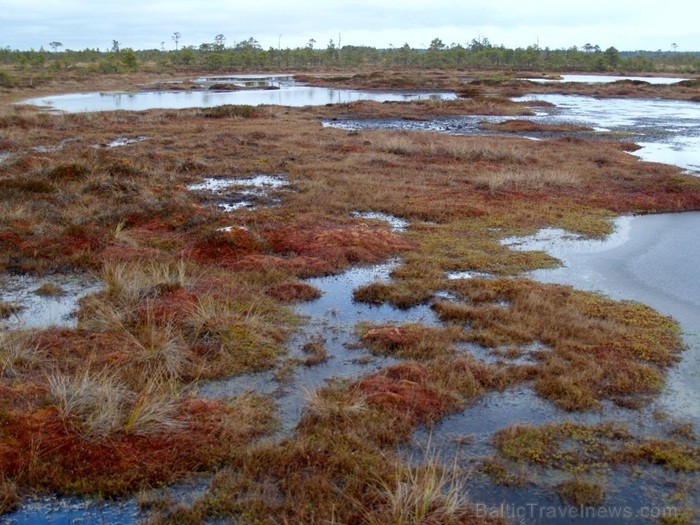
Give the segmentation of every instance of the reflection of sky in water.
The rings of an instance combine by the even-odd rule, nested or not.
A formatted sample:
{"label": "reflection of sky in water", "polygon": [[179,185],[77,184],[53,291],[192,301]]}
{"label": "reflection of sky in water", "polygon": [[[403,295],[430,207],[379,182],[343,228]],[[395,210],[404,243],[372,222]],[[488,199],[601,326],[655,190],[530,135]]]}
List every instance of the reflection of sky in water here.
{"label": "reflection of sky in water", "polygon": [[562,79],[530,78],[525,79],[537,83],[553,83],[576,82],[592,84],[597,83],[610,83],[622,80],[644,81],[651,84],[664,85],[677,83],[688,79],[681,78],[659,77],[646,77],[624,76],[600,75],[577,75],[573,74],[567,75],[561,75]]}
{"label": "reflection of sky in water", "polygon": [[633,153],[646,161],[660,162],[680,166],[696,173],[700,173],[700,137],[686,137],[669,143],[659,143],[643,142],[637,143],[643,148]]}
{"label": "reflection of sky in water", "polygon": [[647,126],[656,129],[689,129],[699,133],[700,113],[700,105],[692,102],[656,99],[598,99],[586,96],[551,94],[537,94],[515,98],[516,101],[524,101],[541,100],[555,104],[557,108],[537,108],[547,113],[550,119],[572,121],[593,126],[602,126],[613,129],[622,129],[633,132],[638,128]]}
{"label": "reflection of sky in water", "polygon": [[698,276],[698,261],[700,257],[700,212],[649,215],[633,217],[625,216],[615,219],[615,233],[603,240],[589,240],[559,229],[547,228],[529,237],[503,239],[503,243],[518,251],[542,250],[561,260],[564,265],[555,269],[537,270],[528,274],[539,281],[567,284],[579,289],[602,292],[616,299],[636,300],[649,305],[661,313],[672,316],[681,323],[687,348],[683,355],[683,362],[673,370],[659,403],[678,416],[700,423],[700,406],[697,402],[700,386],[700,282]]}
{"label": "reflection of sky in water", "polygon": [[356,90],[323,88],[304,86],[290,86],[275,90],[250,90],[226,92],[206,91],[155,91],[108,93],[95,92],[44,97],[22,101],[23,103],[49,107],[53,109],[73,113],[80,112],[122,110],[138,111],[157,108],[170,109],[179,109],[195,107],[212,107],[227,104],[258,105],[278,105],[298,107],[309,105],[323,105],[333,103],[346,103],[364,100],[371,100],[380,102],[391,101],[408,101],[432,99],[455,99],[455,95],[451,93],[391,93],[365,92]]}
{"label": "reflection of sky in water", "polygon": [[630,140],[638,142],[643,148],[633,153],[644,160],[673,164],[695,172],[700,172],[700,104],[685,101],[654,99],[602,99],[573,95],[546,95],[529,95],[515,99],[522,101],[541,100],[555,104],[555,108],[537,108],[538,116],[531,119],[549,122],[571,122],[630,135]]}

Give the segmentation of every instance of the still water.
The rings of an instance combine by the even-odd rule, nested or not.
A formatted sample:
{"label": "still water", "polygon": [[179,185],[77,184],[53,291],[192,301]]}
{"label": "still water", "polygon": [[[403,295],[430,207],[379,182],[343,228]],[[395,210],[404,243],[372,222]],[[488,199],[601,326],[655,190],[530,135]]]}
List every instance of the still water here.
{"label": "still water", "polygon": [[337,89],[283,84],[277,89],[255,89],[235,91],[213,91],[207,90],[175,91],[96,92],[49,96],[25,100],[21,103],[72,113],[124,110],[133,111],[141,111],[151,109],[179,109],[199,107],[213,107],[227,104],[248,105],[275,105],[297,107],[344,103],[366,100],[382,102],[389,101],[411,101],[432,99],[449,100],[457,97],[452,93],[426,92],[418,93],[370,92],[347,89]]}
{"label": "still water", "polygon": [[529,81],[539,83],[555,83],[574,82],[591,84],[602,83],[610,83],[624,80],[639,81],[646,82],[650,84],[661,85],[668,85],[677,83],[686,80],[685,78],[658,77],[625,76],[603,75],[591,75],[569,74],[563,74],[560,79],[538,78],[525,78]]}

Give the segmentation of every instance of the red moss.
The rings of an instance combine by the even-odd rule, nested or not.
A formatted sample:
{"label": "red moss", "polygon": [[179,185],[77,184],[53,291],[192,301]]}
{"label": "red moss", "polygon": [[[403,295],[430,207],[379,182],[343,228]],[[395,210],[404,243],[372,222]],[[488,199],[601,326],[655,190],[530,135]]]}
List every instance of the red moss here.
{"label": "red moss", "polygon": [[158,322],[178,321],[187,318],[194,312],[198,299],[197,295],[190,291],[181,288],[170,291],[166,291],[154,298],[150,298],[139,306],[138,311],[138,315],[144,320],[150,317],[150,320]]}
{"label": "red moss", "polygon": [[[76,329],[52,327],[37,333],[34,340],[36,344],[48,357],[54,361],[57,369],[70,375],[82,367],[88,362],[95,366],[105,363],[120,363],[128,360],[128,356],[132,354],[136,349],[132,338],[120,330],[97,332],[90,332]],[[42,375],[37,379],[45,379],[42,372],[36,372]]]}
{"label": "red moss", "polygon": [[308,284],[303,282],[295,281],[297,282],[285,282],[270,286],[265,291],[266,295],[283,302],[307,301],[319,298],[321,294],[319,290]]}
{"label": "red moss", "polygon": [[258,270],[262,268],[288,271],[300,277],[308,277],[330,273],[338,269],[336,264],[332,264],[328,261],[318,257],[299,257],[289,256],[287,257],[275,255],[257,254],[244,257],[231,266],[235,270]]}
{"label": "red moss", "polygon": [[420,335],[417,331],[408,329],[403,327],[389,327],[383,327],[373,328],[367,331],[362,337],[363,341],[370,343],[374,343],[378,345],[382,348],[391,351],[399,349],[416,344],[420,341]]}
{"label": "red moss", "polygon": [[[400,236],[378,226],[371,226],[364,223],[336,223],[311,214],[297,219],[293,224],[267,230],[262,233],[270,249],[283,258],[268,261],[278,267],[295,270],[303,274],[314,274],[335,272],[352,263],[375,263],[394,253],[412,248],[412,244]],[[244,266],[251,264],[253,260],[249,259],[240,263]]]}
{"label": "red moss", "polygon": [[11,413],[5,417],[3,432],[0,436],[0,472],[2,476],[39,489],[61,492],[92,493],[98,492],[110,496],[121,495],[140,487],[171,482],[190,472],[212,467],[218,464],[227,453],[227,446],[221,443],[223,434],[222,421],[235,416],[231,408],[218,401],[188,400],[180,405],[178,418],[183,427],[159,435],[142,436],[119,433],[104,441],[87,441],[67,428],[57,412],[50,408],[36,410],[30,414]]}
{"label": "red moss", "polygon": [[208,237],[197,241],[190,247],[185,250],[185,254],[198,262],[205,263],[214,263],[225,266],[234,263],[251,254],[260,253],[264,248],[261,244],[260,240],[247,230],[240,228],[235,228],[228,232],[219,232]]}
{"label": "red moss", "polygon": [[421,365],[408,363],[393,366],[364,378],[357,382],[355,387],[360,395],[366,397],[368,403],[386,410],[393,412],[398,416],[408,418],[412,424],[433,422],[457,407],[455,399],[437,388],[432,382],[432,378],[429,372]]}

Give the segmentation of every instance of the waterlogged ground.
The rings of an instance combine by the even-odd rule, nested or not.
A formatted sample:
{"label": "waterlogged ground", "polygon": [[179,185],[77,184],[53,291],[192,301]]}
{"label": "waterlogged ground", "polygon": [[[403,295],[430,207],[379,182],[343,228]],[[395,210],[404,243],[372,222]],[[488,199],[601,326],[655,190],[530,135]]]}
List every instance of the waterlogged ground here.
{"label": "waterlogged ground", "polygon": [[[338,275],[308,279],[306,282],[321,291],[321,297],[298,306],[296,310],[306,321],[289,343],[290,353],[286,358],[302,361],[305,357],[302,347],[311,340],[321,340],[329,356],[325,361],[308,366],[289,367],[288,372],[281,374],[279,369],[266,372],[240,375],[229,380],[202,382],[196,389],[197,396],[208,398],[225,398],[249,392],[272,396],[278,409],[282,425],[277,437],[288,435],[298,423],[310,392],[334,378],[357,378],[397,362],[393,358],[373,356],[359,346],[355,328],[360,322],[385,323],[417,322],[428,325],[435,325],[439,322],[428,304],[402,311],[389,305],[375,306],[358,303],[353,300],[352,293],[355,288],[377,281],[388,281],[390,272],[399,264],[397,260],[373,266],[352,268]],[[36,497],[24,502],[19,510],[4,516],[8,523],[15,525],[45,522],[60,525],[78,523],[91,524],[112,523],[124,524],[137,523],[144,517],[134,499],[112,502],[104,502],[78,498]],[[180,497],[187,487],[185,483],[169,490]],[[404,224],[401,219],[385,214],[381,216],[395,223]],[[203,186],[212,186],[208,181]]]}
{"label": "waterlogged ground", "polygon": [[700,425],[700,405],[696,402],[700,397],[700,282],[698,276],[698,262],[700,258],[700,212],[691,212],[680,214],[666,214],[620,218],[616,220],[616,233],[601,241],[579,239],[560,230],[543,231],[531,238],[506,240],[517,250],[543,250],[563,261],[561,268],[534,271],[531,275],[539,281],[567,284],[579,289],[601,292],[616,299],[638,301],[649,305],[660,312],[673,317],[681,323],[688,348],[683,355],[683,360],[672,373],[663,394],[658,401],[660,408]]}
{"label": "waterlogged ground", "polygon": [[[534,107],[535,115],[518,118],[544,124],[573,124],[589,126],[598,133],[638,143],[643,148],[633,153],[644,160],[677,165],[693,172],[700,172],[700,105],[693,102],[653,99],[601,99],[576,95],[538,94],[515,98],[517,102],[544,101],[554,106],[548,107]],[[479,123],[495,124],[512,119],[502,117],[472,115],[453,117],[438,117],[426,120],[368,119],[325,121],[324,125],[338,127],[350,130],[377,129],[437,132],[455,134],[493,134],[497,132],[482,130]],[[536,139],[563,135],[591,137],[591,132],[545,132],[521,132],[519,135]]]}
{"label": "waterlogged ground", "polygon": [[274,190],[289,190],[288,182],[283,176],[265,175],[258,175],[251,178],[207,178],[203,182],[189,185],[188,190],[200,192],[211,200],[223,211],[230,212],[240,209],[254,209],[259,202],[271,205],[280,202],[270,198],[269,193]]}
{"label": "waterlogged ground", "polygon": [[[700,212],[617,218],[614,233],[602,240],[591,240],[559,229],[545,229],[532,236],[507,238],[502,241],[516,251],[542,250],[562,261],[562,267],[529,273],[537,281],[570,285],[580,289],[603,293],[615,299],[641,301],[680,321],[687,346],[681,362],[669,375],[663,393],[650,405],[638,410],[629,410],[606,403],[600,411],[576,414],[560,410],[540,398],[528,386],[485,395],[460,414],[449,416],[433,428],[418,432],[413,446],[405,451],[406,457],[420,458],[437,450],[448,463],[454,458],[471,473],[467,485],[470,496],[497,515],[510,517],[517,523],[588,523],[591,518],[578,513],[573,516],[548,516],[548,509],[565,509],[551,486],[567,477],[561,472],[533,475],[523,487],[516,487],[494,484],[491,478],[479,471],[483,460],[494,453],[494,436],[498,430],[514,424],[541,424],[568,421],[590,425],[608,421],[625,425],[640,435],[663,438],[668,425],[664,415],[700,428],[700,408],[697,402],[700,396],[700,293],[697,262],[700,258]],[[612,516],[595,515],[595,523],[620,524],[622,511],[626,516],[625,523],[655,523],[654,519],[644,514],[647,507],[676,509],[664,494],[674,482],[674,475],[657,468],[636,471],[617,468],[597,475],[606,487],[606,498],[603,506]],[[493,360],[494,356],[476,351],[480,359]],[[698,501],[698,485],[691,492],[691,501]],[[461,278],[474,277],[466,271]]]}
{"label": "waterlogged ground", "polygon": [[[516,424],[542,425],[567,421],[589,425],[611,422],[624,423],[632,434],[646,438],[668,438],[676,428],[688,436],[687,423],[698,428],[700,329],[698,276],[700,213],[693,213],[619,218],[614,233],[603,240],[588,240],[564,230],[545,229],[530,237],[503,239],[513,252],[543,251],[562,261],[562,267],[523,274],[535,279],[603,293],[617,299],[639,300],[681,321],[687,348],[679,365],[671,370],[662,394],[650,404],[639,409],[621,408],[604,399],[599,410],[567,413],[537,395],[528,381],[475,397],[471,405],[428,428],[420,428],[400,453],[415,462],[438,453],[446,466],[456,462],[468,473],[463,487],[479,511],[523,524],[620,523],[620,517],[570,515],[553,486],[573,475],[558,469],[521,466],[508,474],[523,476],[519,483],[499,482],[483,472],[484,460],[498,452],[493,442],[501,429]],[[331,275],[303,280],[318,291],[321,297],[292,305],[291,309],[304,320],[287,341],[288,353],[278,357],[274,368],[265,372],[245,373],[229,379],[201,381],[192,388],[197,396],[218,400],[252,391],[269,397],[277,408],[281,424],[271,441],[293,438],[312,391],[337,378],[357,379],[397,363],[397,358],[375,356],[362,344],[357,329],[360,323],[392,324],[419,323],[431,329],[443,326],[432,307],[442,298],[455,305],[460,300],[455,292],[435,289],[420,303],[402,310],[386,304],[375,306],[354,301],[352,291],[372,283],[391,283],[391,272],[407,268],[402,266],[415,252],[398,258],[371,265],[355,265]],[[585,97],[554,98],[555,107],[537,107],[532,120],[545,123],[570,122],[591,125],[600,132],[616,134],[626,140],[642,140],[648,155],[681,154],[673,159],[687,169],[699,169],[694,143],[698,136],[696,107],[677,102],[596,100]],[[288,168],[297,159],[290,155],[278,167],[265,157],[263,169],[229,170],[213,169],[186,187],[200,209],[219,214],[207,237],[227,250],[239,243],[256,247],[256,215],[246,223],[248,212],[278,213],[287,199],[302,195],[309,165]],[[650,524],[659,521],[642,514],[644,507],[677,504],[668,494],[685,492],[684,507],[697,507],[697,476],[642,463],[638,466],[603,466],[592,475],[605,489],[604,507],[631,512],[629,523]],[[2,516],[9,523],[134,523],[144,518],[135,497],[110,503],[77,498],[29,497],[15,513]],[[98,290],[94,281],[59,282],[61,292],[51,297],[34,294],[44,281],[10,277],[3,282],[3,301],[22,306],[5,321],[16,326],[74,325],[71,315],[80,296]],[[415,234],[442,227],[439,214],[415,212],[410,221],[383,211],[360,211],[383,208],[350,200],[351,207],[340,208],[344,220],[367,221],[363,226],[336,224],[320,233],[347,242],[345,235],[368,235],[381,223],[384,240],[398,232],[400,239],[422,238]],[[337,130],[322,130],[332,134],[322,158],[328,171],[343,163],[331,155],[373,156],[371,175],[411,158],[411,142],[365,153],[369,134],[349,134],[343,143]],[[465,134],[484,133],[479,122],[501,123],[505,117],[443,117],[431,120],[340,120],[325,124],[352,129],[380,127]],[[455,343],[457,350],[491,364],[532,365],[548,346],[536,341],[512,356],[505,347],[484,348],[473,342]],[[150,144],[159,141],[157,131],[147,130],[142,135],[121,130],[91,153],[113,155],[112,148],[121,146],[144,147],[136,143],[147,136]],[[191,501],[207,492],[209,476],[194,478],[166,489],[171,499]],[[267,95],[293,92],[298,86],[286,86],[287,79],[215,77],[198,79],[200,83],[241,82],[243,87],[279,81],[279,90],[258,91]],[[467,148],[434,158],[433,170],[442,162],[500,160],[492,151],[482,149],[477,156]],[[449,287],[459,280],[496,278],[494,274],[470,270],[439,272],[441,286]],[[462,180],[452,173],[453,187],[444,189],[449,195],[472,183],[485,192],[483,181]],[[215,97],[221,93],[211,92],[149,93],[145,96],[172,95],[181,102],[190,96]],[[455,254],[476,257],[472,248],[484,239],[467,238],[464,246],[455,247]],[[121,243],[136,242],[138,235],[116,228]],[[259,134],[257,140],[269,139],[265,154],[280,137]],[[496,300],[488,306],[502,313],[509,302]],[[232,158],[241,154],[246,141],[237,139]],[[564,442],[564,452],[575,450],[579,442]],[[436,234],[432,240],[436,251],[445,250]],[[284,257],[261,259],[278,263],[290,255],[281,251]],[[536,139],[561,133],[525,134]],[[416,162],[409,170],[425,170],[427,165]],[[354,179],[342,189],[352,196]],[[317,188],[326,188],[324,179],[314,179]],[[513,152],[504,159],[524,160]],[[624,163],[635,160],[616,152]],[[258,90],[222,94],[248,95]],[[215,99],[206,98],[205,105],[216,105]],[[493,187],[490,196],[497,199],[498,188]],[[156,222],[148,226],[154,230],[164,226]],[[124,163],[111,165],[123,169],[131,166]],[[442,268],[461,268],[454,262]],[[576,132],[588,137],[597,132]]]}
{"label": "waterlogged ground", "polygon": [[397,260],[375,266],[353,268],[339,275],[308,279],[307,283],[318,289],[323,294],[320,298],[300,305],[295,309],[306,318],[306,324],[290,341],[291,358],[304,359],[303,346],[310,341],[320,339],[329,355],[327,361],[311,366],[297,367],[279,379],[274,371],[237,377],[230,380],[207,383],[199,387],[198,394],[205,397],[218,397],[229,396],[252,390],[273,396],[279,408],[282,421],[282,434],[286,434],[294,428],[299,421],[309,393],[332,378],[356,378],[395,363],[396,359],[373,356],[359,346],[359,341],[355,332],[356,325],[363,322],[384,323],[418,322],[432,326],[439,322],[428,304],[405,310],[400,310],[388,305],[375,306],[354,302],[352,295],[354,289],[375,281],[388,282],[390,271],[398,265]]}
{"label": "waterlogged ground", "polygon": [[555,104],[554,108],[538,108],[538,119],[547,122],[569,122],[596,127],[600,131],[611,132],[629,140],[639,143],[643,148],[633,153],[644,160],[678,165],[693,172],[700,172],[700,105],[692,102],[651,99],[601,99],[572,95],[531,95],[515,99],[522,101],[539,100]]}
{"label": "waterlogged ground", "polygon": [[83,276],[53,276],[46,278],[40,278],[29,276],[0,276],[0,300],[14,306],[18,309],[0,321],[0,327],[5,329],[26,328],[37,328],[55,325],[70,327],[75,326],[77,322],[74,315],[78,307],[79,299],[100,289],[99,283],[94,278]]}

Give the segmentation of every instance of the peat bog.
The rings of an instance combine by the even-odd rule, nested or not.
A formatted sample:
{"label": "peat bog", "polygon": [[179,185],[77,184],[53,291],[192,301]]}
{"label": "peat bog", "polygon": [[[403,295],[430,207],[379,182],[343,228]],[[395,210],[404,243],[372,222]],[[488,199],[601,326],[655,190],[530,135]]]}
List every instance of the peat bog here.
{"label": "peat bog", "polygon": [[[0,508],[10,522],[31,523],[38,510],[56,508],[56,519],[74,518],[84,496],[108,499],[80,514],[84,519],[187,523],[236,520],[242,523],[500,523],[513,521],[491,510],[501,502],[547,506],[624,505],[636,510],[650,503],[675,509],[672,523],[694,522],[700,464],[696,419],[678,416],[662,399],[679,366],[694,366],[680,323],[644,304],[540,280],[538,271],[559,266],[556,252],[518,250],[502,241],[554,227],[584,238],[603,239],[614,230],[615,216],[687,212],[700,210],[700,179],[677,166],[644,161],[633,155],[635,136],[596,133],[587,122],[562,116],[543,121],[536,131],[528,121],[553,108],[541,102],[507,98],[528,92],[569,88],[518,81],[465,84],[456,71],[407,81],[410,74],[390,71],[372,75],[298,77],[299,81],[347,89],[451,91],[454,97],[382,102],[362,99],[307,107],[232,105],[178,109],[58,113],[5,103],[0,111],[0,268],[2,272],[0,374]],[[466,117],[485,130],[463,133],[336,126],[371,119],[414,124]],[[23,323],[20,317],[38,303],[72,299],[73,317]],[[630,97],[666,95],[688,101],[696,87],[680,85],[634,85]],[[620,85],[571,87],[574,92],[616,94]],[[27,99],[29,90],[16,90],[12,100]],[[639,516],[634,523],[659,522]],[[231,93],[254,93],[246,86]]]}

